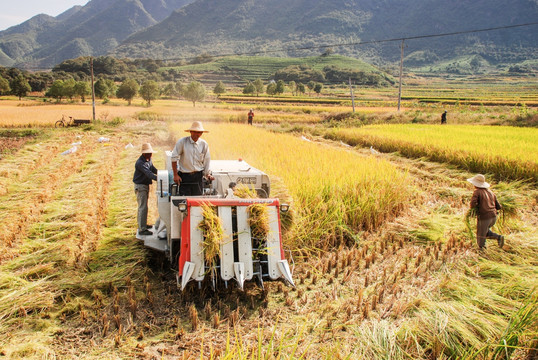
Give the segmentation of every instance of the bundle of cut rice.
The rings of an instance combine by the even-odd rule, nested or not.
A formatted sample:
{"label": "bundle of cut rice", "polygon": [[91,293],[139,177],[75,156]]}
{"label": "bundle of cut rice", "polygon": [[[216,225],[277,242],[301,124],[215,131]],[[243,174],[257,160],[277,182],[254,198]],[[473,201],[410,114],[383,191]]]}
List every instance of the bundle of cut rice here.
{"label": "bundle of cut rice", "polygon": [[219,254],[221,244],[222,244],[224,236],[224,232],[221,219],[217,215],[216,207],[206,204],[201,205],[202,210],[203,220],[199,223],[198,228],[202,230],[204,240],[202,246],[206,263],[211,267],[215,266],[216,259]]}
{"label": "bundle of cut rice", "polygon": [[234,189],[234,196],[238,197],[239,198],[256,198],[258,197],[257,192],[253,189],[249,188],[247,185],[243,184],[238,184]]}
{"label": "bundle of cut rice", "polygon": [[249,215],[248,220],[251,230],[252,237],[261,240],[266,240],[270,230],[269,221],[269,213],[267,204],[256,203],[248,206],[247,210]]}

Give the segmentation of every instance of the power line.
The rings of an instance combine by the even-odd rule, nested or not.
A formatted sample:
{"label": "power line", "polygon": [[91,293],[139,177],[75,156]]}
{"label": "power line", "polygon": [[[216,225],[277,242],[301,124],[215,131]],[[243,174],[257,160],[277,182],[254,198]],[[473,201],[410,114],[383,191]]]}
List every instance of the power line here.
{"label": "power line", "polygon": [[[538,25],[538,22],[531,22],[522,24],[510,25],[472,30],[433,34],[412,36],[405,37],[363,41],[343,43],[289,48],[283,48],[271,50],[264,50],[230,53],[214,54],[209,56],[214,57],[242,56],[266,54],[284,52],[290,52],[306,50],[323,49],[338,47],[356,46],[391,42],[429,38],[452,36],[473,33],[485,32],[499,30]],[[184,57],[180,58],[152,59],[159,61],[177,61],[193,59],[197,57]],[[52,68],[25,68],[28,70],[49,70]]]}
{"label": "power line", "polygon": [[[265,54],[269,53],[286,52],[330,48],[334,47],[355,46],[380,43],[408,40],[439,37],[458,35],[472,33],[484,32],[496,30],[506,29],[529,26],[538,25],[538,22],[533,22],[531,23],[519,24],[488,28],[463,31],[415,36],[406,37],[364,41],[344,43],[323,45],[299,47],[293,48],[284,48],[272,50],[255,51],[236,53],[220,54],[212,55],[210,56],[217,57],[236,56]],[[184,58],[180,58],[158,59],[164,61],[174,61],[191,59],[195,57],[186,57]]]}

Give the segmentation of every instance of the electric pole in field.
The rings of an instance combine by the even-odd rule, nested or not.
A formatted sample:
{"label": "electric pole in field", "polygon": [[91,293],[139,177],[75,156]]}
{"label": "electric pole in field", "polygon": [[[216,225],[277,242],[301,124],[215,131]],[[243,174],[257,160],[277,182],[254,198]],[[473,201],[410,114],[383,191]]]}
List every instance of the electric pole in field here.
{"label": "electric pole in field", "polygon": [[94,82],[93,63],[93,57],[90,57],[90,66],[91,82],[92,100],[93,121],[94,123],[95,121],[95,99]]}
{"label": "electric pole in field", "polygon": [[399,84],[398,103],[398,111],[400,111],[401,101],[402,82],[403,64],[404,47],[404,43],[405,39],[402,39],[401,48],[401,55],[399,73]]}
{"label": "electric pole in field", "polygon": [[354,97],[353,89],[351,81],[351,78],[349,78],[349,83],[351,96],[353,111],[354,114],[355,110]]}

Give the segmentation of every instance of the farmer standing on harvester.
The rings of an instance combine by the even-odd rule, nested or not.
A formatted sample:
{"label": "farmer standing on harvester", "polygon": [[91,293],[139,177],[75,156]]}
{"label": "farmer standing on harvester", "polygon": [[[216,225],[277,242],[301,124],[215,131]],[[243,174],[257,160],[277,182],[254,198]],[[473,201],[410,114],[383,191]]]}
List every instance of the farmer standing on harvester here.
{"label": "farmer standing on harvester", "polygon": [[210,161],[210,155],[208,143],[200,137],[206,131],[200,121],[194,121],[190,128],[184,131],[190,132],[190,136],[184,137],[177,141],[171,156],[174,182],[179,185],[179,195],[184,196],[191,196],[202,195],[203,183],[204,176],[209,180],[214,180],[209,171]]}

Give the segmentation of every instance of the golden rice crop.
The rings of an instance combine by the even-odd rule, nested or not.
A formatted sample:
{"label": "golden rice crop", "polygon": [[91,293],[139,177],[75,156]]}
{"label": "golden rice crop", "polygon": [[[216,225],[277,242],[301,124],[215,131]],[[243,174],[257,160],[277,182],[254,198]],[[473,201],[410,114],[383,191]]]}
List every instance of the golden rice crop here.
{"label": "golden rice crop", "polygon": [[431,160],[450,163],[474,172],[492,173],[499,179],[531,179],[538,183],[538,129],[534,128],[520,128],[504,126],[495,126],[452,125],[446,126],[435,125],[396,124],[392,125],[372,125],[359,128],[346,129],[342,128],[328,130],[324,135],[331,139],[345,142],[351,145],[371,146],[383,152],[398,152],[411,157],[426,157]]}
{"label": "golden rice crop", "polygon": [[[212,159],[233,159],[242,158],[251,165],[268,173],[282,178],[291,195],[298,210],[295,226],[292,230],[295,248],[308,249],[314,248],[325,249],[338,245],[341,241],[353,239],[357,231],[374,229],[387,219],[395,215],[404,207],[410,196],[409,180],[407,175],[399,171],[391,164],[378,158],[361,156],[353,152],[303,140],[291,135],[273,133],[266,130],[246,125],[205,123],[204,126],[211,131],[203,135],[210,145]],[[172,132],[180,136],[184,136],[184,131],[190,124],[171,124]]]}

